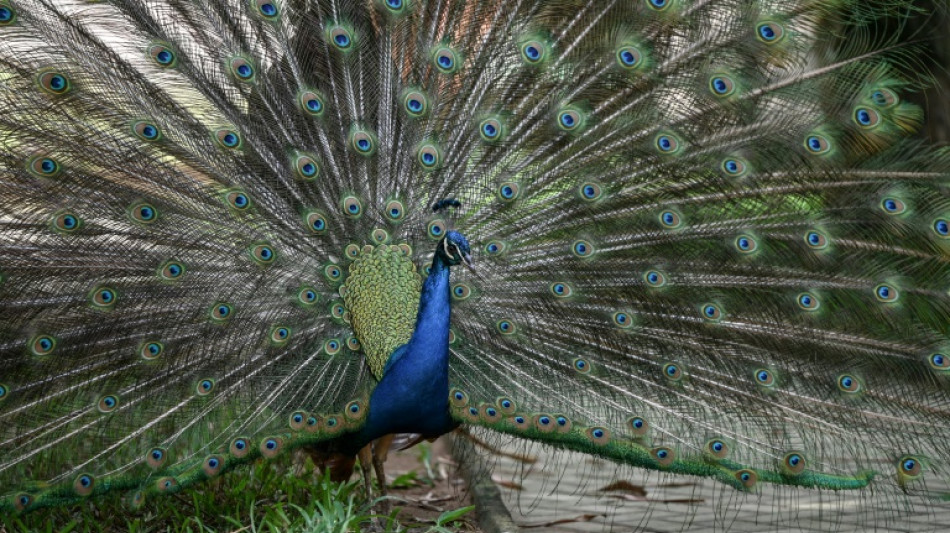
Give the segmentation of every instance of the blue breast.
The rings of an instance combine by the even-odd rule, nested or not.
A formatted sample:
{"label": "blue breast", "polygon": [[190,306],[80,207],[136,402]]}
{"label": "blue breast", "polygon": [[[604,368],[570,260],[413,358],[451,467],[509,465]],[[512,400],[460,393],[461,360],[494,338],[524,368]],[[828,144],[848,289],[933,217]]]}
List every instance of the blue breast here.
{"label": "blue breast", "polygon": [[448,413],[448,389],[449,327],[451,318],[449,268],[437,254],[429,274],[423,285],[415,329],[408,343],[395,350],[385,368],[382,378],[371,395],[367,422],[355,440],[364,443],[390,433],[418,433],[432,437],[448,432],[456,426]]}

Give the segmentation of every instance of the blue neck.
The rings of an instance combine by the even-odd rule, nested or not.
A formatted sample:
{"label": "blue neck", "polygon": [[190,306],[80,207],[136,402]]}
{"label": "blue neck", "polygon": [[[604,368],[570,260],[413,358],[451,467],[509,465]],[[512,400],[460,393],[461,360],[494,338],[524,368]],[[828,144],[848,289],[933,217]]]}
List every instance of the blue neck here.
{"label": "blue neck", "polygon": [[[444,366],[447,374],[448,356],[448,338],[451,315],[450,296],[450,270],[439,254],[435,254],[428,277],[423,284],[417,316],[415,329],[408,344],[410,354],[416,357],[424,357],[414,364],[432,364]],[[426,346],[426,350],[415,351],[411,349],[415,346]]]}
{"label": "blue neck", "polygon": [[448,390],[449,328],[451,316],[450,295],[450,268],[437,253],[433,260],[430,272],[422,287],[415,329],[408,343],[396,349],[389,359],[381,379],[371,395],[368,418],[356,441],[362,444],[389,433],[418,433],[431,437],[450,431],[455,426],[448,414]]}

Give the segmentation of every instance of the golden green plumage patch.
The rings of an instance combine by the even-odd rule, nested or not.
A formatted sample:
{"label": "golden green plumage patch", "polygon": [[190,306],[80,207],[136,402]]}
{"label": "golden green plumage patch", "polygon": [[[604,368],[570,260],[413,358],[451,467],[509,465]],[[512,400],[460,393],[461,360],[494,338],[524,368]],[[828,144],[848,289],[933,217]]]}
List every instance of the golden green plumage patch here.
{"label": "golden green plumage patch", "polygon": [[343,295],[345,305],[350,314],[352,326],[374,375],[380,379],[389,357],[394,350],[409,340],[413,331],[421,292],[421,278],[410,258],[403,247],[392,245],[383,245],[375,247],[366,246],[349,267]]}

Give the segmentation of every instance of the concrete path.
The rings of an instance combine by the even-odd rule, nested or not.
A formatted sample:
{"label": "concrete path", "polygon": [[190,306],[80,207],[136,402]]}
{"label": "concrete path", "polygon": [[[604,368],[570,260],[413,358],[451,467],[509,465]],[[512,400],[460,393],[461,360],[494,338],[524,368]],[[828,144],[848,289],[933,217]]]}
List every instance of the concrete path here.
{"label": "concrete path", "polygon": [[[512,443],[503,450],[537,459],[532,463],[484,451],[480,452],[514,520],[525,531],[566,532],[757,532],[901,532],[950,531],[950,502],[936,502],[920,498],[909,499],[896,491],[896,485],[882,478],[876,491],[825,491],[794,489],[763,484],[753,493],[744,493],[708,480],[633,469],[581,455],[535,446],[526,449],[523,444]],[[947,491],[947,487],[927,485],[929,489]]]}

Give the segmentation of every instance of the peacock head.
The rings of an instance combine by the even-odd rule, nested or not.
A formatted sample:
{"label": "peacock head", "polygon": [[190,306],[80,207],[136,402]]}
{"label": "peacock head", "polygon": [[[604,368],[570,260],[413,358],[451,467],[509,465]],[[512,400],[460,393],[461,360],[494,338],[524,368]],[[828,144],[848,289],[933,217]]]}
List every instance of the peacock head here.
{"label": "peacock head", "polygon": [[464,263],[470,270],[474,270],[470,246],[466,238],[459,232],[452,230],[447,232],[437,247],[436,254],[446,265],[453,266]]}

